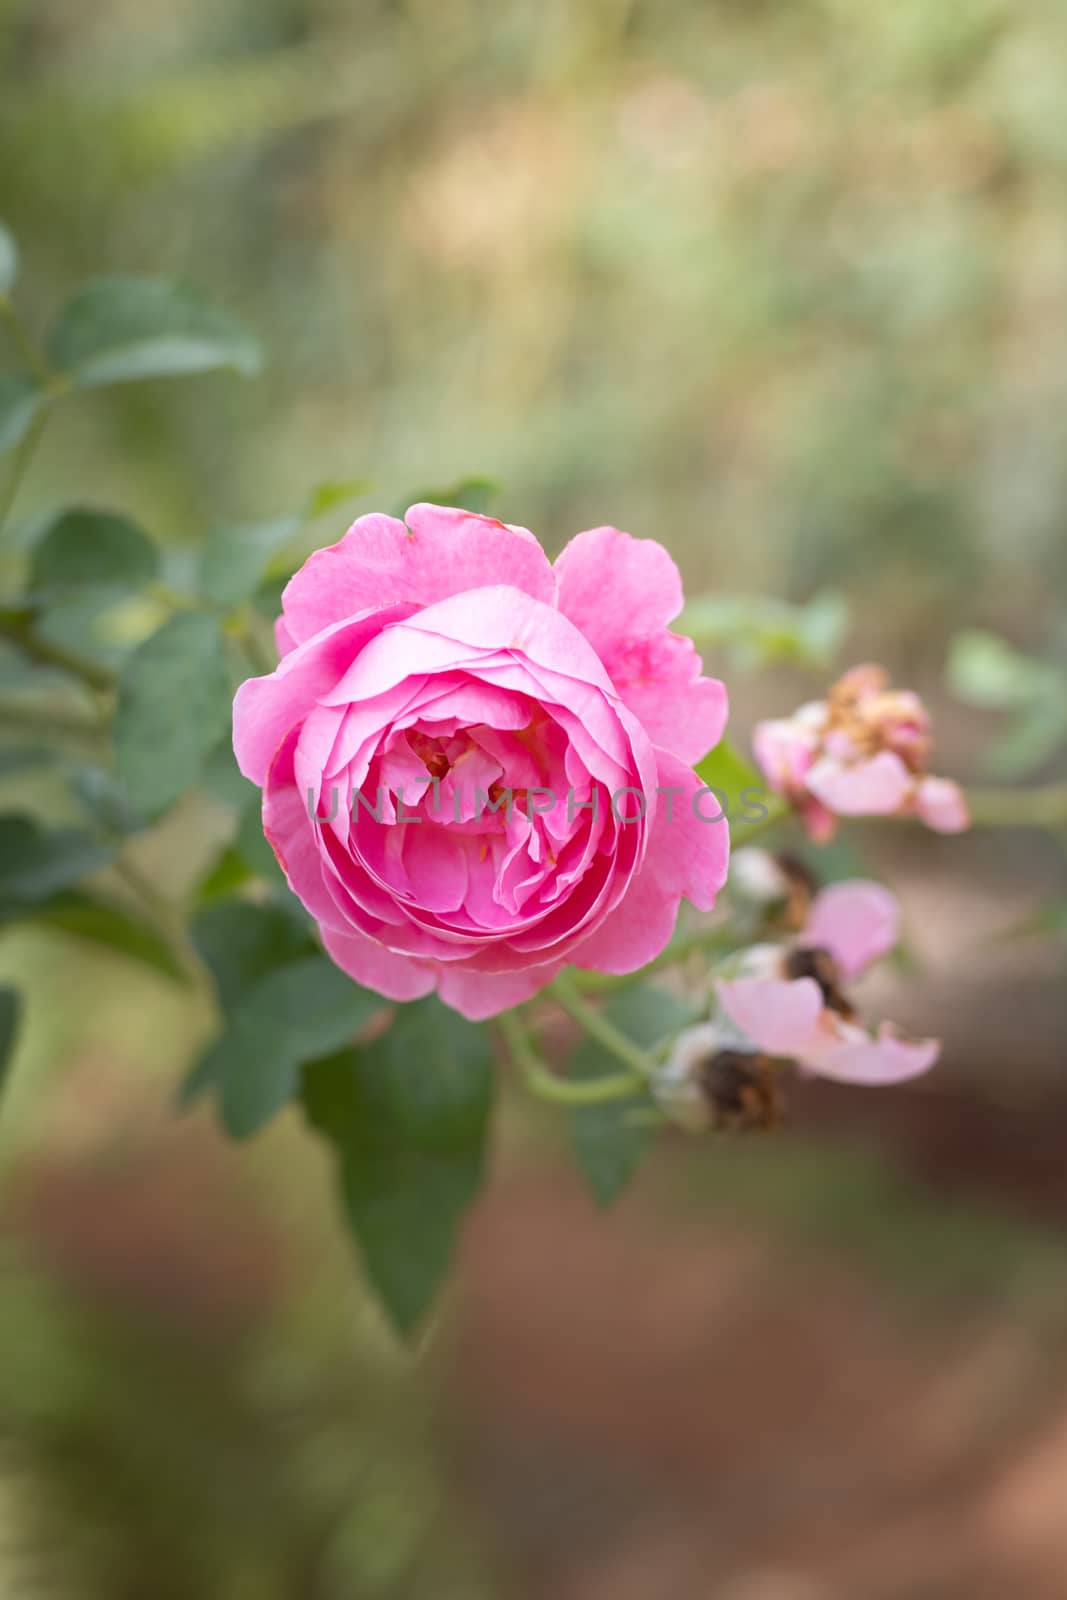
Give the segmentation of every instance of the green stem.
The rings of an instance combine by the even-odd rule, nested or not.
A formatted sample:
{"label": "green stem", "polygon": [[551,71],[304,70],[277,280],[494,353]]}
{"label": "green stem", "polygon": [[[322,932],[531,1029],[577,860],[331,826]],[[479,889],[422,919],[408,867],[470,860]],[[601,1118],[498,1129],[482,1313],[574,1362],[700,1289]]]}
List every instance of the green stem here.
{"label": "green stem", "polygon": [[170,951],[179,970],[196,992],[202,997],[215,1018],[219,1012],[219,1002],[214,977],[192,940],[180,911],[128,855],[115,858],[112,869],[135,895],[147,920]]}
{"label": "green stem", "polygon": [[[985,827],[1022,827],[1055,829],[1067,825],[1067,782],[1056,782],[1031,788],[969,788],[964,792],[973,825]],[[775,797],[768,803],[768,816],[751,823],[739,822],[731,826],[731,844],[734,849],[742,848],[789,815],[790,807],[779,797]]]}
{"label": "green stem", "polygon": [[19,356],[40,386],[44,403],[33,419],[25,436],[16,449],[4,491],[0,496],[0,528],[5,523],[48,421],[52,402],[64,394],[72,385],[68,375],[53,372],[45,355],[29,336],[8,296],[0,293],[0,317]]}
{"label": "green stem", "polygon": [[512,1060],[521,1073],[527,1087],[536,1097],[552,1103],[569,1106],[596,1105],[627,1098],[643,1087],[645,1078],[632,1071],[608,1075],[585,1081],[563,1079],[551,1072],[540,1057],[520,1015],[513,1011],[504,1013],[496,1019]]}
{"label": "green stem", "polygon": [[58,709],[23,699],[9,699],[0,696],[0,731],[83,740],[90,743],[98,743],[106,736],[106,727],[91,713],[78,711],[69,706]]}
{"label": "green stem", "polygon": [[965,793],[972,824],[982,827],[1026,827],[1044,829],[1056,829],[1067,825],[1067,782],[1058,782],[1027,789],[968,789]]}
{"label": "green stem", "polygon": [[13,506],[23,479],[29,467],[47,422],[50,411],[46,408],[37,413],[15,451],[4,489],[0,494],[0,528],[4,525]]}
{"label": "green stem", "polygon": [[0,618],[0,636],[16,646],[26,656],[39,664],[55,667],[79,678],[95,691],[109,691],[115,686],[116,678],[111,670],[52,641],[43,638],[35,632],[30,618],[16,615]]}
{"label": "green stem", "polygon": [[8,295],[0,293],[0,319],[7,328],[11,341],[19,355],[33,376],[46,386],[52,383],[53,375],[47,361],[27,333]]}
{"label": "green stem", "polygon": [[556,978],[549,991],[556,1002],[587,1034],[624,1065],[641,1081],[647,1080],[652,1066],[645,1053],[636,1046],[599,1011],[584,998],[571,973],[565,970]]}

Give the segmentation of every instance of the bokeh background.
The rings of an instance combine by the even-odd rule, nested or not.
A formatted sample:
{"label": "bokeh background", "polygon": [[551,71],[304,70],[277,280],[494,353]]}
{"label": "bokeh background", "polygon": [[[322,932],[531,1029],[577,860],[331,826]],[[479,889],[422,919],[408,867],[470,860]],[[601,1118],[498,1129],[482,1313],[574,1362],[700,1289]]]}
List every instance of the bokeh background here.
{"label": "bokeh background", "polygon": [[[271,360],[259,382],[210,378],[112,391],[57,417],[17,507],[24,522],[70,498],[126,509],[176,552],[219,524],[292,510],[320,480],[367,478],[369,509],[480,473],[500,483],[498,510],[558,547],[578,528],[609,521],[669,544],[694,596],[760,594],[795,605],[848,603],[842,662],[879,656],[939,713],[939,769],[972,781],[1035,781],[1062,773],[1067,618],[1067,12],[1048,0],[282,0],[0,0],[0,210],[23,250],[20,303],[35,326],[87,274],[162,271],[192,278],[262,334]],[[204,1114],[176,1119],[170,1095],[200,1025],[175,987],[53,931],[4,935],[0,969],[27,979],[36,1003],[0,1113],[0,1594],[116,1600],[542,1600],[993,1600],[1062,1597],[1067,1553],[1067,1025],[1058,840],[1002,827],[956,841],[863,827],[847,849],[901,890],[909,917],[908,962],[873,997],[906,1024],[946,1037],[945,1063],[928,1082],[890,1095],[808,1088],[774,1139],[665,1143],[622,1206],[603,1217],[580,1189],[557,1120],[504,1097],[490,1188],[474,1216],[440,1326],[416,1357],[397,1349],[363,1292],[318,1150],[293,1113],[236,1153]],[[738,645],[718,610],[706,656],[730,680],[734,734],[818,691],[825,667]],[[203,818],[185,815],[142,842],[145,868],[176,887],[212,847]]]}

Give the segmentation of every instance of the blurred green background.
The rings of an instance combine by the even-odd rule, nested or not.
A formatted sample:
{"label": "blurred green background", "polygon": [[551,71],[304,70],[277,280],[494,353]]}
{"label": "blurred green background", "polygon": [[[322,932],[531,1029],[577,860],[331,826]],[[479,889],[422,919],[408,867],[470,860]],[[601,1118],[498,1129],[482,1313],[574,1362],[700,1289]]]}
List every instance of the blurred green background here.
{"label": "blurred green background", "polygon": [[[1049,672],[1067,653],[1067,11],[1053,0],[583,0],[0,0],[0,213],[21,243],[20,305],[36,328],[83,277],[110,271],[182,274],[238,313],[268,344],[269,370],[256,384],[216,377],[114,390],[57,414],[16,509],[24,522],[68,499],[124,508],[175,551],[222,523],[288,512],[322,479],[369,478],[368,509],[479,472],[501,483],[500,512],[558,548],[577,528],[610,521],[670,546],[692,594],[846,595],[851,619],[845,660],[880,656],[939,709],[941,770],[979,778],[1003,712],[961,705],[942,690],[948,643],[960,629],[992,630]],[[949,1040],[945,1066],[928,1085],[890,1098],[809,1090],[779,1141],[667,1147],[616,1216],[599,1220],[577,1192],[554,1121],[505,1104],[492,1187],[472,1228],[457,1289],[432,1348],[416,1360],[397,1351],[361,1292],[317,1153],[293,1115],[240,1155],[222,1145],[206,1117],[175,1121],[169,1091],[199,1026],[175,988],[51,932],[5,936],[0,966],[28,977],[36,1003],[0,1121],[3,1180],[0,1300],[0,1594],[191,1600],[338,1597],[816,1600],[823,1596],[1062,1596],[1067,1470],[1067,1391],[1062,1381],[1067,1109],[1062,942],[1008,938],[1065,879],[1055,842],[1012,833],[947,841],[857,831],[861,856],[901,888],[911,917],[915,970],[893,990],[891,1015]],[[713,650],[730,683],[736,732],[815,693],[818,675],[782,665],[740,676]],[[144,842],[145,866],[178,885],[211,848],[204,820],[184,818]],[[1047,719],[1005,775],[1054,776],[1063,757]]]}

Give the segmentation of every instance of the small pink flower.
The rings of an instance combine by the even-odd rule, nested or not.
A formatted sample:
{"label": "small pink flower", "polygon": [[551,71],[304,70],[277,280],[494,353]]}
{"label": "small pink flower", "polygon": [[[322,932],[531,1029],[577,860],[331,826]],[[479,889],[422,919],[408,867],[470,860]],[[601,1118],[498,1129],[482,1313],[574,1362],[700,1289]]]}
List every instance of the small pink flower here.
{"label": "small pink flower", "polygon": [[745,953],[738,976],[716,983],[717,997],[727,1018],[756,1049],[775,1057],[792,1059],[811,1073],[844,1082],[872,1085],[902,1082],[926,1072],[936,1061],[940,1047],[936,1040],[906,1041],[886,1023],[873,1035],[861,1026],[839,984],[858,976],[899,942],[900,916],[896,899],[877,882],[855,881],[832,885],[815,896],[803,931],[787,946],[761,945]]}
{"label": "small pink flower", "polygon": [[882,668],[870,665],[853,668],[834,685],[827,700],[807,703],[790,717],[760,722],[753,733],[754,754],[768,782],[798,810],[811,836],[823,842],[832,837],[838,816],[916,815],[934,830],[949,833],[963,831],[970,823],[961,788],[949,779],[929,777],[925,769],[931,746],[930,719],[920,699],[910,691],[893,691]]}
{"label": "small pink flower", "polygon": [[691,767],[720,740],[727,712],[725,687],[704,676],[692,642],[668,629],[683,605],[680,575],[664,547],[606,526],[578,534],[552,565],[531,532],[464,511],[420,503],[401,520],[381,515],[362,516],[339,543],[314,553],[287,586],[276,634],[281,660],[275,672],[243,683],[234,706],[234,744],[240,770],[263,790],[263,827],[294,892],[317,921],[328,953],[352,978],[394,1000],[414,999],[432,992],[472,1020],[490,1016],[532,996],[567,963],[616,974],[640,969],[668,944],[682,897],[709,911],[726,876],[729,831],[695,807],[703,786]]}

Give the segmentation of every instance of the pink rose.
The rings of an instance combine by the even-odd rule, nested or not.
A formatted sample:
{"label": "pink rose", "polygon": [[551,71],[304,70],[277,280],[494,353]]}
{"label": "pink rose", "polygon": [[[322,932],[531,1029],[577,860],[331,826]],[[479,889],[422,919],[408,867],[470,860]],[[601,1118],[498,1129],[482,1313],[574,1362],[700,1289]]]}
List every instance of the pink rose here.
{"label": "pink rose", "polygon": [[927,775],[926,764],[931,748],[930,719],[920,699],[911,691],[892,691],[883,668],[863,665],[848,672],[833,686],[827,700],[807,703],[789,717],[759,723],[753,734],[753,747],[758,764],[774,789],[787,797],[801,815],[812,838],[824,842],[833,836],[838,816],[881,815],[916,815],[933,830],[954,834],[970,826],[964,794],[954,781]]}
{"label": "pink rose", "polygon": [[841,986],[895,947],[899,939],[900,917],[896,899],[878,883],[857,880],[830,885],[814,897],[803,929],[789,946],[761,945],[745,953],[738,976],[718,981],[715,989],[724,1014],[753,1047],[772,1056],[792,1059],[811,1073],[849,1083],[875,1085],[898,1083],[926,1072],[938,1058],[939,1044],[934,1040],[907,1041],[886,1023],[873,1035],[860,1024]]}
{"label": "pink rose", "polygon": [[327,952],[355,980],[397,1001],[431,993],[474,1020],[527,1000],[567,963],[614,974],[640,969],[669,942],[682,895],[709,911],[726,876],[729,834],[691,768],[721,737],[728,710],[724,686],[704,676],[691,642],[667,630],[683,604],[679,572],[663,547],[605,526],[577,535],[552,566],[529,531],[459,510],[420,504],[403,521],[377,514],[360,518],[339,543],[314,553],[288,584],[276,632],[283,660],[272,674],[243,683],[234,706],[234,747],[242,773],[263,788],[263,827],[294,891],[318,923]]}

